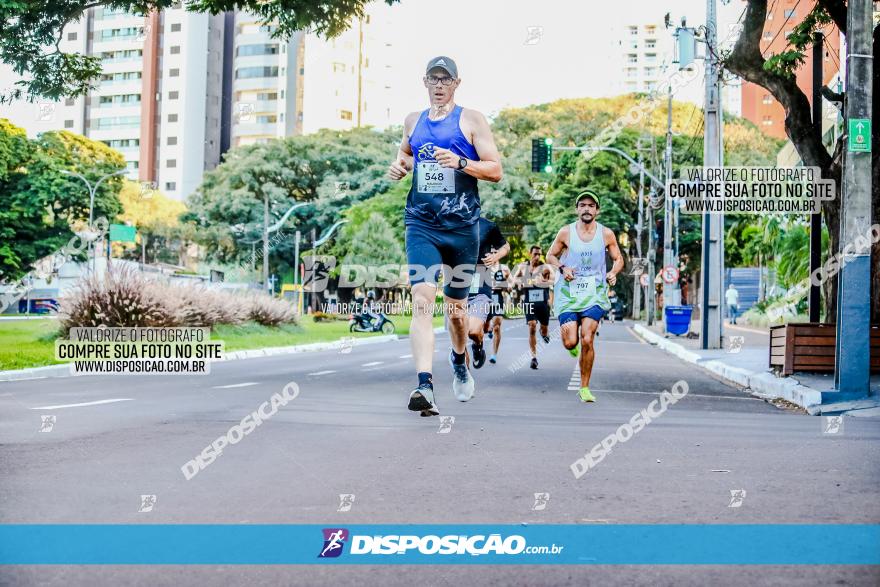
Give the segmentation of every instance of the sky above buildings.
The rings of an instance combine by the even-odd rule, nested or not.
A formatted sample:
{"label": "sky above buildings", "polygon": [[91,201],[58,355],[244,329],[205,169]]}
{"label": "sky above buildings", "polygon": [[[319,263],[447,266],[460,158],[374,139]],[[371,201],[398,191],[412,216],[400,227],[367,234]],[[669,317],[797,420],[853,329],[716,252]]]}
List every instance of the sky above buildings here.
{"label": "sky above buildings", "polygon": [[[386,76],[392,88],[390,103],[391,119],[402,121],[407,113],[427,107],[427,94],[421,82],[427,60],[439,54],[449,55],[458,63],[462,81],[456,102],[491,115],[505,108],[549,102],[560,98],[599,97],[620,94],[621,66],[619,40],[626,24],[662,23],[663,15],[669,12],[675,25],[685,16],[689,26],[697,27],[705,22],[705,0],[615,0],[608,2],[593,0],[543,0],[536,2],[501,0],[445,0],[441,5],[420,0],[402,0],[393,6],[378,2],[372,7],[374,34],[392,45]],[[744,0],[732,0],[726,5],[717,0],[720,37],[728,36],[730,25],[737,21],[745,5]],[[34,116],[36,105],[19,103],[0,106],[0,115],[24,122]],[[703,99],[702,78],[698,78],[676,94],[676,99],[702,104]],[[16,78],[8,66],[0,63],[0,77],[5,88]],[[48,129],[32,124],[26,124],[29,132]],[[661,30],[658,35],[672,35],[673,29]]]}
{"label": "sky above buildings", "polygon": [[[458,103],[491,114],[510,106],[520,106],[548,102],[561,98],[609,96],[619,93],[620,68],[618,40],[625,25],[632,23],[662,22],[664,13],[670,12],[673,24],[679,24],[682,16],[687,17],[688,26],[699,26],[705,22],[705,0],[615,0],[609,3],[590,0],[543,0],[539,2],[512,2],[508,0],[447,0],[434,9],[422,0],[403,0],[398,4],[380,9],[382,33],[393,44],[395,59],[390,72],[394,89],[392,109],[401,119],[407,112],[424,108],[427,104],[426,92],[420,82],[427,60],[439,54],[450,55],[458,64],[462,82],[456,97]],[[719,36],[726,36],[732,23],[736,22],[746,4],[740,0],[733,0],[726,6],[718,2]],[[677,98],[702,103],[702,84],[698,79]],[[541,27],[540,40],[527,42],[530,27]],[[672,35],[673,29],[659,31],[659,35]]]}

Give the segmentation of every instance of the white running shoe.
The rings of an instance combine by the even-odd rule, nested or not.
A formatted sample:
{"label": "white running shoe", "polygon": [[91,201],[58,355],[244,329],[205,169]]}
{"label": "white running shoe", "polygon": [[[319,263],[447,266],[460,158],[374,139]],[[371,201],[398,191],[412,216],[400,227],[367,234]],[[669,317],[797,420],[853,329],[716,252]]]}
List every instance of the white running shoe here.
{"label": "white running shoe", "polygon": [[433,388],[429,385],[420,385],[412,391],[410,395],[408,407],[409,411],[419,411],[422,417],[427,417],[439,415],[439,411],[434,402],[434,397]]}
{"label": "white running shoe", "polygon": [[458,401],[465,402],[474,397],[474,380],[470,373],[466,364],[464,363],[457,365],[453,363],[453,358],[452,351],[450,351],[449,360],[453,370],[453,393]]}

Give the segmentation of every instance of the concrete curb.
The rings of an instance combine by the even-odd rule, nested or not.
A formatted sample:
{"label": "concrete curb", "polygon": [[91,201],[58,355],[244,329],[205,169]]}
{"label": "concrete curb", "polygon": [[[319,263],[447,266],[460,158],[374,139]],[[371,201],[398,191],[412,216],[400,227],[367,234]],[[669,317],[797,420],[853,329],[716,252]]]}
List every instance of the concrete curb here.
{"label": "concrete curb", "polygon": [[727,382],[734,384],[747,390],[755,397],[763,399],[783,399],[803,408],[812,415],[817,415],[824,411],[828,412],[828,406],[821,406],[822,397],[820,391],[802,385],[793,378],[779,378],[769,372],[755,372],[729,365],[716,359],[705,360],[698,354],[686,349],[681,345],[657,334],[638,324],[633,324],[633,331],[647,342],[685,361],[696,365],[716,375]]}
{"label": "concrete curb", "polygon": [[[342,339],[339,340],[282,347],[271,347],[230,352],[225,354],[224,358],[216,363],[254,358],[331,350],[339,350],[349,347],[349,342]],[[0,371],[0,382],[39,379],[50,377],[70,377],[70,363],[17,370]],[[393,334],[358,339],[354,339],[351,347],[395,341],[399,339],[399,335]]]}
{"label": "concrete curb", "polygon": [[392,334],[353,340],[351,344],[347,341],[342,339],[332,341],[280,347],[271,347],[230,352],[226,354],[223,360],[216,362],[221,362],[252,358],[300,353],[342,349],[357,346],[387,342],[398,340],[398,335]]}
{"label": "concrete curb", "polygon": [[14,370],[0,371],[0,382],[7,381],[38,379],[50,377],[63,377],[70,376],[70,368],[68,363],[48,366]]}

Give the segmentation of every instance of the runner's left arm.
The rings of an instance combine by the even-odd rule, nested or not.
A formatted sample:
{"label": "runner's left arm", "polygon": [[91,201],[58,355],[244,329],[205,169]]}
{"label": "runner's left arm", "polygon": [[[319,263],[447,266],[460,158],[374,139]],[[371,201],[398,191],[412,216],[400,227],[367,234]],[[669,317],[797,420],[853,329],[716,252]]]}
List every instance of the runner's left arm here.
{"label": "runner's left arm", "polygon": [[[462,119],[471,131],[470,135],[480,161],[467,159],[466,167],[461,171],[480,180],[499,182],[502,178],[502,171],[501,158],[494,141],[491,129],[485,117],[480,113],[466,108],[462,114]],[[459,169],[459,156],[447,149],[436,147],[434,151],[434,158],[442,166],[448,168]]]}
{"label": "runner's left arm", "polygon": [[623,269],[624,261],[618,245],[616,237],[613,231],[606,227],[604,231],[604,239],[609,255],[613,261],[612,269],[605,275],[608,282],[613,287],[616,283],[616,275]]}
{"label": "runner's left arm", "polygon": [[494,250],[484,255],[482,262],[488,267],[494,266],[509,253],[510,247],[508,242],[496,224],[492,223],[486,238],[488,243]]}
{"label": "runner's left arm", "polygon": [[510,249],[509,243],[505,242],[501,247],[494,251],[487,253],[482,259],[483,264],[489,267],[496,265],[497,263],[509,253]]}

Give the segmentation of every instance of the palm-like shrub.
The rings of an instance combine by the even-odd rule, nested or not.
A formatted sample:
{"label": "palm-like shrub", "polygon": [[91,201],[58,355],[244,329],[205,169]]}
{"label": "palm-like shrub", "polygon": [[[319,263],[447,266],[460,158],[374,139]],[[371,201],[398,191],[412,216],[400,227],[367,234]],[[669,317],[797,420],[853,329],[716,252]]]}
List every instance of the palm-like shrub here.
{"label": "palm-like shrub", "polygon": [[268,327],[297,321],[291,304],[263,293],[237,294],[211,289],[202,285],[189,285],[171,284],[161,279],[147,276],[131,268],[118,267],[110,269],[102,279],[93,275],[85,277],[60,300],[59,321],[62,335],[67,336],[71,327],[96,327],[102,325],[110,327],[211,327],[217,324],[239,324],[251,320]]}

